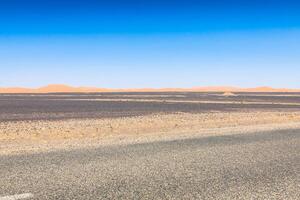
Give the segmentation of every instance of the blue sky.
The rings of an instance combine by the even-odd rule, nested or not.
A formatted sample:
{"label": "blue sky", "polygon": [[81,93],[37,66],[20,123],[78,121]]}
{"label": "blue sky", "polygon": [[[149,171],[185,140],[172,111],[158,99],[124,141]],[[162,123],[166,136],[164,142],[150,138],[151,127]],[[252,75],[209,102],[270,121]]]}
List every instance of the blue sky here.
{"label": "blue sky", "polygon": [[77,86],[91,86],[117,88],[168,87],[186,87],[216,85],[229,85],[245,87],[266,86],[300,88],[300,4],[296,1],[257,0],[247,1],[228,0],[208,1],[185,0],[162,1],[122,0],[100,1],[92,0],[78,1],[54,0],[50,1],[24,0],[1,0],[0,5],[0,87],[14,86],[37,87],[52,83],[59,83]]}

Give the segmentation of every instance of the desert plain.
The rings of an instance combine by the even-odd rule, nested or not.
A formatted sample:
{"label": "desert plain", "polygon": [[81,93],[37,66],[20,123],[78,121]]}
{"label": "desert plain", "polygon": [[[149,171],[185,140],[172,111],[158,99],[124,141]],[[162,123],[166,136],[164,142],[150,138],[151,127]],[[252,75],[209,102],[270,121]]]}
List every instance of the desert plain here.
{"label": "desert plain", "polygon": [[[299,199],[300,183],[299,164],[300,156],[300,93],[283,92],[131,92],[105,92],[101,93],[52,93],[0,94],[0,180],[0,199],[20,197],[31,199]],[[9,196],[12,194],[19,194],[22,196]]]}
{"label": "desert plain", "polygon": [[122,142],[150,140],[159,137],[178,137],[184,135],[204,134],[213,130],[215,135],[225,129],[251,129],[261,126],[273,127],[291,125],[297,126],[300,121],[300,93],[265,93],[197,92],[128,92],[126,93],[59,93],[37,94],[0,94],[0,154],[9,153],[18,153],[32,151],[54,150],[63,148],[82,148],[86,145],[91,146]]}

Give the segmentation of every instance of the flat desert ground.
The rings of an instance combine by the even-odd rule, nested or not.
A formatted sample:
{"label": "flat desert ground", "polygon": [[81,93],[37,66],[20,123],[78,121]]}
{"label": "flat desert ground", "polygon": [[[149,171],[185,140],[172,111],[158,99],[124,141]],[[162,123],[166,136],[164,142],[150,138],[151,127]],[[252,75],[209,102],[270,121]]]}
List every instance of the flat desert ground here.
{"label": "flat desert ground", "polygon": [[193,135],[218,134],[228,131],[251,130],[259,127],[272,129],[288,126],[297,126],[300,121],[300,93],[239,93],[229,94],[217,93],[175,92],[133,92],[129,93],[62,93],[40,94],[0,94],[0,154],[16,154],[31,151],[46,151],[69,148],[78,148],[119,143],[155,140],[165,138],[171,139],[176,137]]}
{"label": "flat desert ground", "polygon": [[136,93],[98,93],[22,94],[0,94],[0,200],[23,199],[83,199],[226,199],[300,199],[300,93],[232,93],[154,92]]}

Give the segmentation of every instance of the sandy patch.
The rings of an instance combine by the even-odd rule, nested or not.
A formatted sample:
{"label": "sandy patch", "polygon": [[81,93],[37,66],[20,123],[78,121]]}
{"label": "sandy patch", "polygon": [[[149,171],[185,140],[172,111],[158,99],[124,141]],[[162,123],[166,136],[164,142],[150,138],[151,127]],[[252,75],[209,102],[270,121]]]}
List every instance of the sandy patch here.
{"label": "sandy patch", "polygon": [[231,92],[226,92],[222,94],[224,95],[222,96],[228,97],[232,96],[236,96],[237,95]]}
{"label": "sandy patch", "polygon": [[221,130],[230,132],[242,130],[246,131],[254,129],[258,127],[270,128],[295,127],[300,128],[300,112],[232,112],[228,113],[212,113],[190,114],[186,113],[168,114],[161,114],[146,116],[106,119],[84,119],[53,121],[30,121],[8,122],[0,122],[0,154],[23,153],[21,152],[51,150],[70,148],[80,148],[102,144],[112,144],[127,141],[142,141],[165,137],[170,138],[181,137],[181,136],[221,134]]}

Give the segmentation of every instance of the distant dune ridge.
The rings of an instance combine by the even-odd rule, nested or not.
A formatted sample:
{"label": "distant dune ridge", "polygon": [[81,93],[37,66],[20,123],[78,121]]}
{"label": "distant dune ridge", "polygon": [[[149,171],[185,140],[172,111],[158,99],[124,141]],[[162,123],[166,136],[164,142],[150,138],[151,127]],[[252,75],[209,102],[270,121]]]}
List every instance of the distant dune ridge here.
{"label": "distant dune ridge", "polygon": [[300,89],[277,88],[265,87],[248,88],[230,87],[219,86],[205,87],[181,88],[149,88],[115,89],[102,88],[92,87],[74,87],[66,85],[58,84],[51,84],[53,85],[48,85],[44,87],[36,88],[26,88],[18,87],[4,88],[0,88],[0,93],[11,93],[9,94],[18,93],[82,93],[105,92],[169,92],[167,91],[174,92],[218,92],[257,92],[300,92]]}

